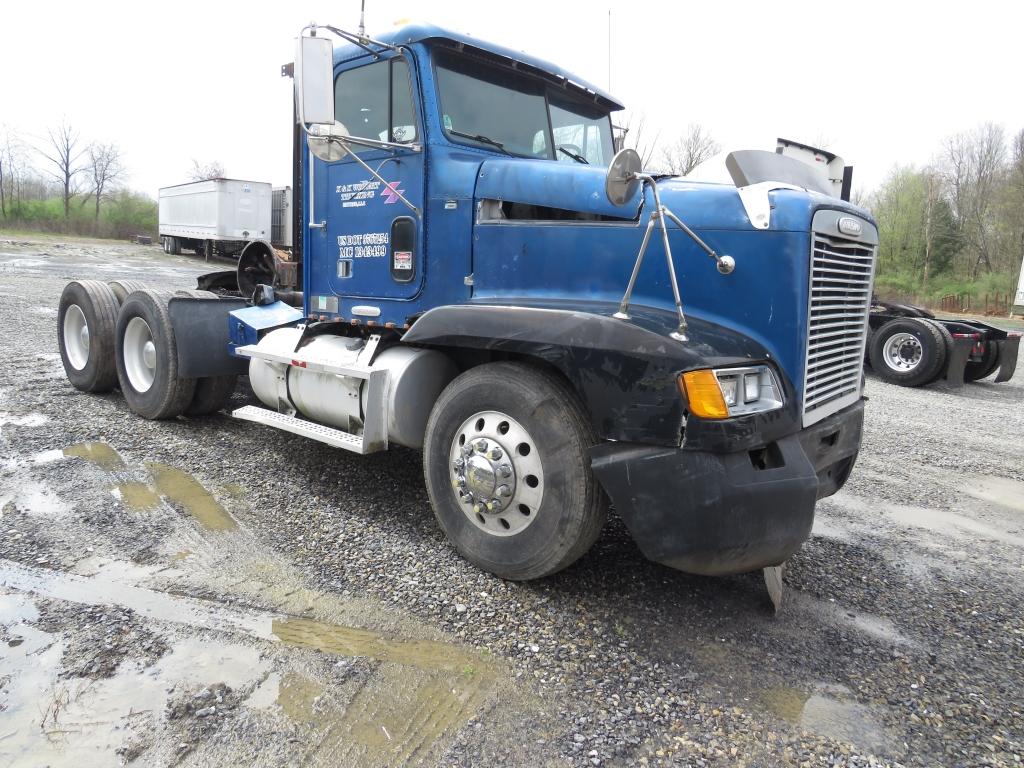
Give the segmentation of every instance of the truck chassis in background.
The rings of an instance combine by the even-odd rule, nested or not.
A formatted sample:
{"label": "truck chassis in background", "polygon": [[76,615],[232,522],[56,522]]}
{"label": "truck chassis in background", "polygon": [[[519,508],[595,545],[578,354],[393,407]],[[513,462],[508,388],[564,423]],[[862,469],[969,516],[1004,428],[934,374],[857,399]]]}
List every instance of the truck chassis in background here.
{"label": "truck chassis in background", "polygon": [[885,302],[875,299],[869,317],[870,332],[866,353],[867,360],[874,372],[885,381],[902,386],[915,387],[927,385],[941,378],[955,386],[984,379],[996,373],[994,382],[1007,382],[1014,375],[1020,339],[1020,333],[1008,332],[978,320],[937,318],[925,309],[915,306]]}

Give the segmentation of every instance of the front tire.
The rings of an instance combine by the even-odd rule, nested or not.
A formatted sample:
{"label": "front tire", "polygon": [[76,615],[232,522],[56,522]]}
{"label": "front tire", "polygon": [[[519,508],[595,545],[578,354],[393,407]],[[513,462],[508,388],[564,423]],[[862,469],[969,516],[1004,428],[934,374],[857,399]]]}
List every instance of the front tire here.
{"label": "front tire", "polygon": [[130,294],[121,307],[116,326],[116,350],[117,374],[121,389],[130,409],[135,413],[148,419],[170,419],[182,414],[193,398],[196,380],[178,378],[177,346],[168,312],[169,291],[143,290]]}
{"label": "front tire", "polygon": [[507,580],[527,580],[547,576],[567,567],[589,550],[605,522],[608,500],[591,472],[589,450],[597,441],[590,421],[570,386],[552,373],[522,364],[501,362],[476,367],[458,377],[441,393],[429,417],[424,448],[424,470],[427,488],[439,525],[459,552],[477,566]]}

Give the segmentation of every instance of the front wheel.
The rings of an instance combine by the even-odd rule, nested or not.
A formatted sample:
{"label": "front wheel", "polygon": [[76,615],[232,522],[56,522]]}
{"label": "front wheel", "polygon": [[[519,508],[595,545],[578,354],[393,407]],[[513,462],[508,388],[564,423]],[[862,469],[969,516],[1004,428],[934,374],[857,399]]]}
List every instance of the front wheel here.
{"label": "front wheel", "polygon": [[571,387],[554,374],[526,365],[502,362],[476,367],[458,377],[442,392],[430,415],[424,448],[424,469],[427,488],[439,525],[461,554],[479,567],[509,580],[527,580],[550,575],[570,565],[587,551],[597,538],[606,518],[607,499],[591,472],[589,450],[597,441],[589,420]]}

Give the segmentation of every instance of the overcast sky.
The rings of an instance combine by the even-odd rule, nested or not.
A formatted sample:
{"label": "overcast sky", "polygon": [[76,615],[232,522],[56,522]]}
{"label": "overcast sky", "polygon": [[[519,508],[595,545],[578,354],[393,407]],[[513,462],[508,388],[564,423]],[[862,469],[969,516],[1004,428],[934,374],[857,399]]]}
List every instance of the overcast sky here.
{"label": "overcast sky", "polygon": [[[611,90],[666,140],[694,121],[704,124],[726,149],[773,148],[777,135],[826,146],[855,167],[855,187],[873,189],[895,163],[928,163],[945,137],[989,120],[1003,125],[1009,136],[1024,127],[1024,100],[1021,87],[1024,4],[1017,2],[757,2],[560,2],[520,0],[511,3],[367,0],[367,31],[372,35],[403,19],[429,21],[544,57],[600,86],[608,87],[608,10],[611,14]],[[311,20],[354,30],[358,26],[359,0],[320,2],[83,2],[5,2],[0,13],[0,122],[40,146],[48,128],[65,116],[87,140],[115,141],[123,149],[132,187],[155,196],[158,187],[186,181],[192,159],[221,162],[231,177],[290,184],[291,81],[280,77],[280,65],[294,58],[294,35]]]}

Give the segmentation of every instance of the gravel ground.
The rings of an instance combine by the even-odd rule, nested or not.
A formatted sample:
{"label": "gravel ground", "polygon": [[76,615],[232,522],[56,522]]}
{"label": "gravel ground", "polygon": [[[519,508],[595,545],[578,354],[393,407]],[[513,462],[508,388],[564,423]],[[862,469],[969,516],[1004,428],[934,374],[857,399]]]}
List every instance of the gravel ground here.
{"label": "gravel ground", "polygon": [[[186,287],[209,266],[195,258],[165,256],[157,247],[0,235],[0,310],[6,362],[0,382],[0,763],[18,765],[605,765],[754,766],[787,765],[1021,766],[1024,762],[1024,364],[1011,383],[904,390],[870,378],[864,449],[847,488],[820,504],[813,536],[787,566],[784,609],[773,614],[760,574],[712,579],[680,574],[644,560],[614,515],[592,551],[563,574],[537,583],[506,583],[469,566],[447,545],[434,522],[423,485],[419,454],[402,449],[364,458],[218,415],[208,419],[153,423],[132,416],[119,394],[83,396],[65,381],[56,346],[55,307],[68,278],[139,279],[154,287]],[[240,385],[231,407],[253,401]]]}

